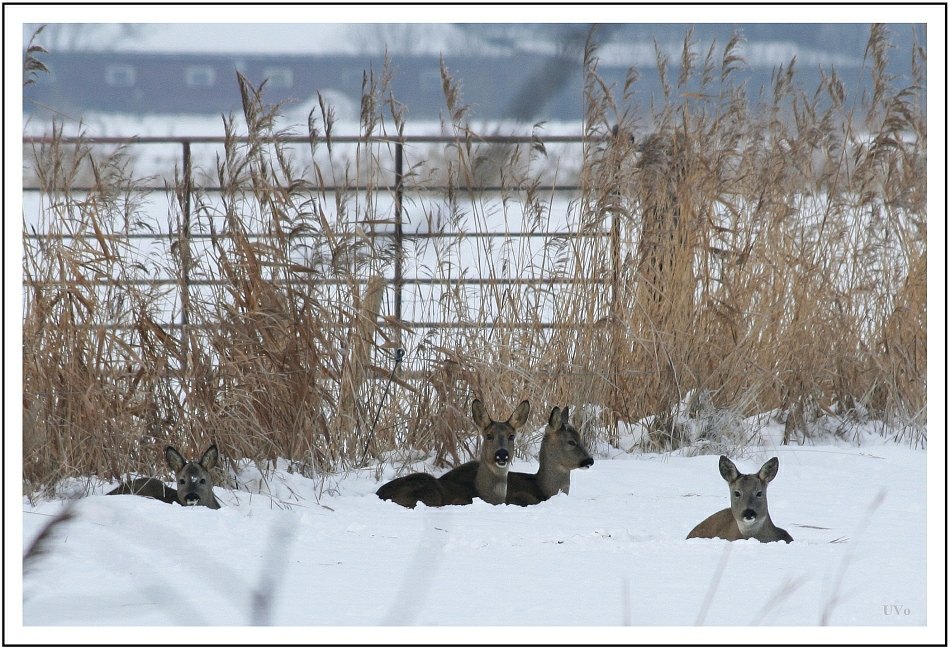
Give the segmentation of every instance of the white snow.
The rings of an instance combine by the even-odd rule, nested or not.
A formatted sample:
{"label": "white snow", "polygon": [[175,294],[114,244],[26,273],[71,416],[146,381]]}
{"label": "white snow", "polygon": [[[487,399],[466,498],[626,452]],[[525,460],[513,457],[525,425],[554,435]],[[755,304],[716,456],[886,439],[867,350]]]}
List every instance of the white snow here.
{"label": "white snow", "polygon": [[[14,507],[7,507],[7,642],[267,642],[606,643],[945,642],[945,496],[944,431],[938,411],[938,434],[927,452],[869,424],[841,439],[828,435],[819,446],[778,446],[774,428],[759,430],[748,455],[733,458],[743,472],[753,471],[774,454],[781,467],[768,492],[772,519],[796,539],[791,545],[684,539],[692,526],[729,503],[715,455],[635,454],[601,446],[591,470],[573,472],[571,493],[530,508],[486,505],[408,510],[378,499],[373,492],[396,473],[390,465],[371,471],[310,479],[281,468],[265,475],[247,468],[237,478],[240,489],[216,488],[223,509],[183,508],[132,496],[102,497],[113,485],[96,485],[91,496],[22,504],[22,516],[15,511],[17,475],[8,481]],[[221,118],[89,116],[88,135],[219,134]],[[17,561],[46,524],[69,503],[77,516],[55,529],[48,551],[29,565],[18,594]],[[635,448],[643,430],[636,424],[620,439],[623,449]],[[279,629],[203,629],[192,626],[237,627],[266,621]],[[546,133],[576,132],[576,125],[548,124]],[[412,134],[439,132],[439,124],[412,125]],[[512,470],[534,471],[537,463],[517,458]],[[41,134],[47,125],[33,121],[23,132]],[[940,404],[945,396],[939,376],[933,389]],[[85,485],[75,482],[69,495],[79,497]],[[148,626],[188,626],[148,633]],[[302,108],[288,120],[299,124],[306,116]],[[708,599],[702,629],[694,628]],[[782,628],[760,632],[758,624]],[[354,133],[347,123],[335,132]],[[23,455],[6,447],[14,461]],[[825,612],[830,626],[818,627]]]}
{"label": "white snow", "polygon": [[[748,474],[773,455],[780,458],[780,471],[768,490],[771,518],[794,537],[794,544],[762,544],[756,541],[684,540],[693,525],[728,504],[727,487],[717,471],[717,455],[637,454],[601,447],[592,469],[573,472],[571,492],[533,507],[493,506],[478,500],[472,506],[408,509],[377,499],[375,490],[396,473],[384,465],[379,482],[372,470],[313,479],[287,472],[285,464],[266,474],[247,467],[236,477],[241,489],[215,489],[223,509],[183,508],[133,496],[102,497],[113,485],[99,485],[92,495],[71,501],[76,517],[55,529],[47,551],[29,564],[23,579],[23,632],[39,638],[103,638],[101,628],[64,635],[50,626],[235,626],[268,623],[281,627],[370,627],[377,626],[474,627],[472,636],[450,628],[435,636],[439,642],[491,641],[494,627],[599,627],[586,636],[569,629],[538,629],[528,636],[515,630],[498,639],[505,642],[645,642],[643,632],[623,627],[673,627],[662,641],[704,638],[774,642],[776,637],[741,629],[722,637],[723,629],[706,629],[702,637],[689,627],[700,622],[709,627],[788,626],[828,642],[840,637],[832,628],[817,629],[824,614],[830,626],[854,627],[849,643],[872,627],[897,627],[873,630],[868,639],[900,638],[907,642],[940,628],[942,605],[928,600],[927,452],[866,427],[857,437],[862,444],[840,441],[819,446],[761,446],[734,460]],[[286,628],[268,632],[267,642],[423,641],[432,630],[380,635],[367,628],[301,634]],[[24,549],[67,503],[56,500],[31,504],[23,499]],[[244,631],[214,635],[214,641],[246,642],[255,636]],[[131,628],[107,630],[112,641],[144,637]],[[537,463],[516,459],[513,470],[534,471]]]}

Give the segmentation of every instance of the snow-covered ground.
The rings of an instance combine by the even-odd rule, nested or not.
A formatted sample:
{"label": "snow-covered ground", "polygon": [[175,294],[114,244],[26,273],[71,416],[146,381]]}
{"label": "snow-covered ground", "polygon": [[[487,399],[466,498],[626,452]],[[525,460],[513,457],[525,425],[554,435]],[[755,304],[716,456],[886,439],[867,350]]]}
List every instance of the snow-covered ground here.
{"label": "snow-covered ground", "polygon": [[[270,624],[281,627],[479,627],[463,634],[459,629],[392,631],[388,636],[367,628],[325,631],[270,630],[266,636],[218,631],[212,637],[188,632],[193,642],[774,642],[779,639],[749,629],[706,629],[707,636],[687,627],[800,626],[789,637],[835,642],[846,636],[818,625],[853,627],[847,640],[912,642],[940,629],[942,604],[928,600],[928,578],[938,587],[944,578],[938,547],[932,547],[928,572],[928,529],[940,536],[941,521],[927,519],[927,452],[866,426],[850,437],[859,440],[814,446],[774,446],[775,427],[760,436],[764,443],[735,460],[741,471],[753,472],[772,455],[780,459],[780,470],[768,493],[774,522],[792,534],[793,544],[684,539],[694,524],[728,504],[727,487],[717,471],[717,455],[635,454],[608,447],[597,448],[595,465],[588,471],[574,471],[570,496],[563,494],[534,507],[492,506],[478,500],[472,506],[410,509],[379,500],[374,492],[395,470],[383,466],[380,482],[372,470],[314,480],[278,469],[265,477],[246,467],[236,477],[239,489],[216,488],[223,508],[182,508],[133,496],[102,497],[111,485],[96,486],[94,495],[71,501],[75,517],[54,529],[45,551],[28,564],[23,580],[23,631],[31,638],[145,640],[140,629],[42,630],[36,626],[118,627]],[[65,501],[23,502],[23,548],[28,547],[52,517],[63,510]],[[514,630],[499,636],[496,627],[598,627],[598,629]],[[536,462],[516,461],[514,470],[535,471]],[[675,627],[657,636],[656,629],[638,630],[623,627]]]}
{"label": "snow-covered ground", "polygon": [[[114,485],[96,485],[93,494],[71,502],[75,518],[55,528],[44,552],[22,573],[22,598],[17,567],[25,549],[68,502],[60,500],[18,504],[17,448],[8,438],[5,588],[5,642],[222,643],[611,643],[945,643],[946,550],[944,429],[937,411],[937,434],[928,452],[867,429],[857,443],[825,438],[821,445],[776,447],[773,435],[761,435],[745,457],[734,458],[742,471],[751,472],[776,455],[782,466],[768,493],[773,519],[796,539],[791,545],[684,539],[690,528],[726,505],[729,493],[716,468],[717,455],[637,454],[601,447],[592,470],[574,473],[571,493],[530,508],[486,505],[408,510],[377,499],[373,493],[395,470],[383,466],[381,480],[371,470],[314,480],[282,470],[263,476],[249,468],[236,477],[239,489],[217,488],[222,510],[186,509],[130,496],[102,497]],[[221,117],[86,115],[83,122],[87,136],[221,135]],[[136,158],[137,169],[164,174],[180,159],[179,147],[158,145]],[[357,106],[329,96],[341,116],[334,133],[355,134]],[[314,99],[292,106],[279,125],[301,132]],[[441,134],[440,123],[412,123],[405,132],[411,135]],[[547,123],[540,135],[575,134],[580,125]],[[50,120],[35,119],[22,126],[24,136],[47,133]],[[537,463],[520,460],[513,469],[533,472]],[[266,622],[280,628],[197,628],[242,626]],[[149,626],[187,626],[185,630],[148,631]],[[936,289],[938,327],[940,333],[942,291]],[[936,403],[943,404],[944,389],[934,387]],[[80,127],[68,121],[67,136]],[[755,625],[779,627],[762,633]]]}
{"label": "snow-covered ground", "polygon": [[[637,454],[601,447],[592,470],[574,473],[572,493],[531,508],[486,505],[409,510],[376,499],[374,491],[395,472],[383,466],[381,481],[370,471],[312,480],[280,469],[263,477],[249,468],[236,477],[240,489],[217,488],[223,510],[187,509],[134,497],[101,497],[112,485],[96,485],[93,495],[73,501],[75,518],[55,528],[46,552],[31,563],[23,577],[23,597],[10,590],[7,640],[58,642],[248,642],[623,643],[938,642],[945,618],[945,522],[941,508],[946,469],[940,447],[925,451],[867,428],[856,443],[825,438],[821,445],[777,447],[772,434],[759,435],[747,456],[735,458],[740,469],[750,473],[775,454],[782,466],[768,493],[773,519],[796,539],[792,545],[684,539],[694,524],[728,504],[727,488],[717,471],[717,455]],[[221,118],[92,116],[84,121],[89,136],[221,134]],[[8,547],[14,561],[66,503],[59,500],[32,505],[23,500],[22,533],[12,527]],[[174,145],[137,158],[137,164],[155,174],[172,169],[180,153]],[[426,202],[417,200],[406,207],[409,224],[423,227]],[[577,124],[545,124],[543,135],[578,134]],[[313,102],[305,101],[282,125],[300,126]],[[234,627],[260,623],[276,625],[277,629],[199,629],[198,625]],[[437,134],[441,125],[421,124],[407,128],[407,134]],[[142,626],[189,626],[146,636]],[[564,219],[559,201],[552,201],[551,226]],[[41,135],[48,125],[31,121],[23,133]],[[756,625],[784,626],[781,636],[757,631]],[[352,134],[359,130],[345,119],[334,132]],[[514,470],[533,471],[537,464],[518,460]]]}

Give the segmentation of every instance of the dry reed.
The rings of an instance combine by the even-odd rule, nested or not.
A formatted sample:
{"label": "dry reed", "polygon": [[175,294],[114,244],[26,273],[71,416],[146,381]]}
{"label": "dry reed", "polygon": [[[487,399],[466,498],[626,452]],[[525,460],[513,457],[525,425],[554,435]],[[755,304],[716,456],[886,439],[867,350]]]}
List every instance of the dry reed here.
{"label": "dry reed", "polygon": [[[163,230],[143,216],[144,196],[121,148],[103,160],[82,143],[67,147],[60,134],[31,153],[42,196],[41,239],[24,232],[24,487],[30,494],[70,476],[162,474],[161,449],[168,442],[193,456],[215,440],[224,456],[320,473],[355,467],[371,437],[370,422],[380,402],[383,410],[369,449],[376,459],[407,463],[418,449],[447,466],[472,458],[476,441],[467,408],[476,396],[499,418],[524,397],[533,404],[529,427],[540,427],[552,405],[586,405],[588,436],[617,444],[619,422],[649,421],[648,450],[673,449],[694,441],[676,421],[677,406],[695,394],[741,417],[780,409],[788,444],[808,438],[817,415],[872,416],[903,425],[923,443],[926,420],[926,142],[924,53],[918,46],[908,80],[891,75],[886,30],[875,24],[865,57],[867,85],[847,92],[832,67],[816,90],[798,86],[794,60],[776,70],[771,86],[754,99],[736,76],[743,66],[740,37],[703,54],[687,33],[677,80],[657,47],[665,91],[644,110],[633,68],[623,89],[608,87],[597,74],[597,48],[591,39],[585,51],[586,123],[578,195],[569,208],[570,235],[549,238],[539,251],[523,240],[465,237],[494,231],[499,220],[527,230],[550,230],[554,200],[539,189],[547,154],[542,137],[526,145],[488,146],[470,130],[459,84],[443,69],[447,130],[455,141],[408,163],[405,210],[432,232],[457,233],[448,239],[413,239],[395,248],[389,184],[392,143],[404,134],[404,109],[389,92],[391,69],[365,75],[359,143],[344,156],[333,147],[334,111],[322,101],[309,118],[309,158],[282,141],[276,106],[239,74],[244,124],[233,116],[224,118],[225,143],[213,170],[180,169],[169,191],[171,240],[150,262],[132,254],[132,233]],[[391,317],[394,292],[379,280],[412,258],[416,274],[433,281],[403,289],[425,319],[467,326],[413,331]],[[406,371],[397,373],[387,399],[381,402],[392,367],[392,349],[407,347]],[[470,287],[458,279],[522,277],[536,281]],[[220,194],[194,186],[200,171],[216,178]],[[92,192],[73,191],[81,174],[95,178]],[[157,275],[175,278],[171,286],[140,283]],[[181,328],[161,326],[170,307]]]}

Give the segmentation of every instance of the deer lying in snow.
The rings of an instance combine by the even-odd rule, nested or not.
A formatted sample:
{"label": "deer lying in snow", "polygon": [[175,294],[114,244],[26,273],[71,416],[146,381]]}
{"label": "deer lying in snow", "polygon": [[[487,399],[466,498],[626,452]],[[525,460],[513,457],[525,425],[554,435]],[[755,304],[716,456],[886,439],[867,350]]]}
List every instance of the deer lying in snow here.
{"label": "deer lying in snow", "polygon": [[578,431],[569,423],[569,407],[559,410],[556,406],[551,412],[539,453],[539,468],[536,474],[509,472],[506,503],[524,506],[536,504],[548,499],[560,492],[569,493],[570,485],[570,472],[576,468],[586,469],[591,467],[594,463]]}
{"label": "deer lying in snow", "polygon": [[492,504],[503,504],[506,498],[508,473],[517,429],[524,425],[529,413],[530,405],[526,400],[520,404],[506,421],[493,421],[481,402],[476,399],[472,405],[472,418],[482,431],[482,442],[479,460],[462,464],[438,478],[426,473],[411,474],[391,481],[380,488],[376,493],[381,499],[393,501],[405,507],[412,508],[419,502],[431,507],[471,504],[476,496]]}
{"label": "deer lying in snow", "polygon": [[720,456],[719,469],[722,476],[729,484],[731,503],[731,507],[720,511],[710,516],[699,524],[688,534],[687,538],[720,538],[730,541],[753,538],[763,543],[777,541],[793,542],[792,537],[785,530],[775,526],[770,517],[767,501],[767,487],[777,474],[779,466],[778,458],[774,457],[765,463],[756,474],[742,474],[726,456]]}
{"label": "deer lying in snow", "polygon": [[220,506],[213,493],[213,483],[210,471],[218,462],[218,449],[214,443],[205,452],[198,462],[187,461],[174,447],[166,446],[165,457],[169,467],[176,472],[177,489],[169,487],[157,478],[140,478],[122,484],[106,495],[118,495],[131,494],[159,500],[170,504],[177,503],[186,506],[200,505],[218,510]]}

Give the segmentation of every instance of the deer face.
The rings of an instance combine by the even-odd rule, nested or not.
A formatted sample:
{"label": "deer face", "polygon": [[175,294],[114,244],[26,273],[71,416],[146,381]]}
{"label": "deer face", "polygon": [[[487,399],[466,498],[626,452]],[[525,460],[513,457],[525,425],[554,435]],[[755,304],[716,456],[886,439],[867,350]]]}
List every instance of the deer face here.
{"label": "deer face", "polygon": [[203,505],[215,509],[220,508],[213,494],[213,483],[210,471],[217,463],[218,457],[218,451],[216,445],[212,445],[204,454],[198,463],[187,461],[177,450],[170,446],[166,447],[165,453],[168,464],[176,473],[178,497],[180,504],[187,506]]}
{"label": "deer face", "polygon": [[748,538],[756,533],[768,520],[767,487],[777,474],[778,468],[778,458],[773,458],[766,462],[756,474],[742,474],[728,458],[720,456],[720,474],[729,483],[731,510],[743,536]]}
{"label": "deer face", "polygon": [[528,401],[523,401],[512,414],[506,422],[493,421],[479,400],[475,400],[472,407],[473,419],[482,430],[482,442],[481,462],[493,465],[501,469],[507,469],[514,451],[514,443],[516,436],[516,429],[524,425],[528,415],[530,407]]}

